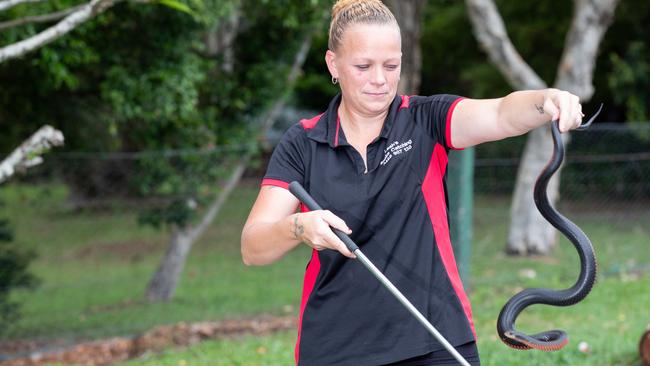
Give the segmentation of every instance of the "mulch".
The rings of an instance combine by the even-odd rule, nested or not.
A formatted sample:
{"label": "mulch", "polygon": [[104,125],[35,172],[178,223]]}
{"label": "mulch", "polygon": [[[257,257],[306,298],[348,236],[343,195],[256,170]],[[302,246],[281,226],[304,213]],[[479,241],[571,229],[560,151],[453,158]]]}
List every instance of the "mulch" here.
{"label": "mulch", "polygon": [[245,335],[265,335],[279,331],[296,329],[297,319],[293,316],[276,317],[272,316],[261,316],[255,318],[226,320],[217,322],[179,323],[172,325],[159,326],[136,336],[128,337],[116,337],[107,339],[84,342],[68,346],[62,346],[62,341],[53,341],[49,343],[21,341],[4,343],[0,348],[6,356],[7,351],[22,355],[0,363],[1,366],[38,366],[50,363],[56,363],[80,365],[110,365],[117,362],[123,362],[140,356],[146,353],[157,353],[170,348],[184,347],[198,343],[205,340],[229,338]]}

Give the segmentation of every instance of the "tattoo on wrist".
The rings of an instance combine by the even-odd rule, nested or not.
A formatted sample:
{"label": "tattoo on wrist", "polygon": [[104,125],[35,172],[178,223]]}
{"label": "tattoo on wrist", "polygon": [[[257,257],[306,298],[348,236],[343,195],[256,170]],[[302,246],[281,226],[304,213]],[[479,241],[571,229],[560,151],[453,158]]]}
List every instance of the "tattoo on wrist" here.
{"label": "tattoo on wrist", "polygon": [[294,218],[294,232],[293,232],[295,239],[299,239],[300,240],[302,235],[304,234],[304,229],[303,225],[299,224],[298,222],[298,218],[297,214]]}
{"label": "tattoo on wrist", "polygon": [[535,104],[535,107],[540,114],[544,114],[544,112],[543,105],[539,105]]}

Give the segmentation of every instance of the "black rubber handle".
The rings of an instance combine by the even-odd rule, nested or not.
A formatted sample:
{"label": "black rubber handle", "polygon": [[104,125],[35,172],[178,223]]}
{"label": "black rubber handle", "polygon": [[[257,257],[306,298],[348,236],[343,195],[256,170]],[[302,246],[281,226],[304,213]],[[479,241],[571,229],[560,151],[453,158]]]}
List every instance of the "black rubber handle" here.
{"label": "black rubber handle", "polygon": [[[323,210],[320,206],[298,182],[294,181],[289,184],[289,191],[303,203],[311,210]],[[350,251],[354,253],[355,251],[359,249],[358,247],[350,237],[342,231],[338,229],[331,227],[333,231],[343,242]]]}

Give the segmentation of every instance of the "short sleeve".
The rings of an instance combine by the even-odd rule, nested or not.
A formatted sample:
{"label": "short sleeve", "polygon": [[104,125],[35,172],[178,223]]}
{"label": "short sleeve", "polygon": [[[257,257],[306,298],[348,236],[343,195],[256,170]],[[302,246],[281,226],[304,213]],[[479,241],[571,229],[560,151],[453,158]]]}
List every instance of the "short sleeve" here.
{"label": "short sleeve", "polygon": [[305,160],[306,146],[304,139],[306,138],[303,127],[299,123],[294,125],[287,130],[274,150],[268,165],[266,173],[262,181],[261,185],[272,185],[281,187],[288,189],[289,182],[296,181],[304,185]]}
{"label": "short sleeve", "polygon": [[415,120],[428,135],[435,141],[440,143],[447,149],[456,149],[451,138],[451,122],[455,107],[464,98],[459,96],[447,94],[440,94],[423,97],[417,96],[411,97],[410,103],[413,110]]}

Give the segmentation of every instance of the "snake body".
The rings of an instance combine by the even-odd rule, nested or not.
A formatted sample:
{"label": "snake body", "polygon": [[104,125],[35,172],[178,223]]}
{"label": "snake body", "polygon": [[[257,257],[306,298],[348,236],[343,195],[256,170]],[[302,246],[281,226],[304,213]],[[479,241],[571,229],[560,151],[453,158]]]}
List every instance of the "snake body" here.
{"label": "snake body", "polygon": [[[594,251],[590,240],[580,228],[561,214],[551,206],[546,192],[549,181],[554,173],[558,170],[564,158],[564,149],[557,121],[551,124],[554,146],[554,150],[551,159],[537,179],[534,190],[534,201],[542,216],[571,241],[579,255],[581,268],[578,279],[572,287],[564,290],[556,290],[544,288],[532,288],[526,289],[514,295],[504,306],[499,315],[497,323],[497,331],[502,341],[509,346],[518,349],[537,349],[547,351],[559,350],[569,342],[565,331],[557,329],[529,335],[515,329],[514,324],[518,315],[527,307],[534,304],[543,304],[557,306],[569,306],[575,304],[585,298],[591,290],[594,284],[596,276],[596,261]],[[594,119],[595,115],[584,126],[588,126]]]}

